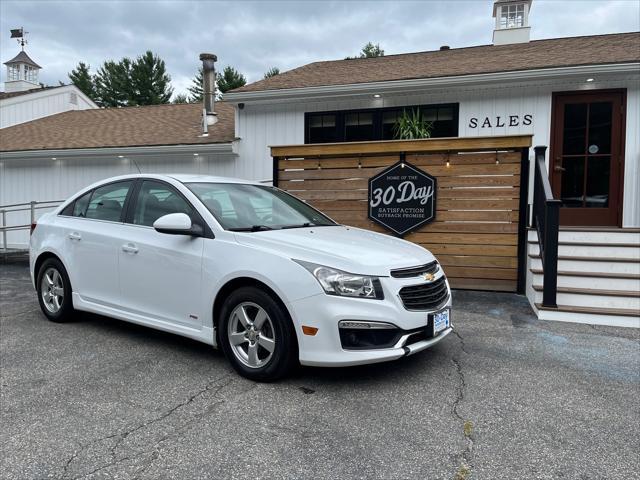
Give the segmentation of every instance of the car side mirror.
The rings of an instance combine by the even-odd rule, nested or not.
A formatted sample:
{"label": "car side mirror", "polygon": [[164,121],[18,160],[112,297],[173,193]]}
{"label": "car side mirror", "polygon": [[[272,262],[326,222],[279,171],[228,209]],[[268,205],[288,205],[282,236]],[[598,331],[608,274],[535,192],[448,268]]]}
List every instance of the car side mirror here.
{"label": "car side mirror", "polygon": [[202,233],[202,226],[192,224],[190,217],[183,213],[171,213],[163,216],[157,219],[153,224],[154,229],[160,233],[178,235],[183,235],[200,236]]}

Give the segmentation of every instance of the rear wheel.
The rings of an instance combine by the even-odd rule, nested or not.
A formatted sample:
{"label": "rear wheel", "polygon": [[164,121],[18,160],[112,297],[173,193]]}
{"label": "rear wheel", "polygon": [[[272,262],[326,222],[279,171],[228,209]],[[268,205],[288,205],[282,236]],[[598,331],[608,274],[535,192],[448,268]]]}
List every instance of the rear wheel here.
{"label": "rear wheel", "polygon": [[292,324],[286,312],[276,300],[266,292],[254,287],[242,287],[230,295],[224,303],[219,324],[219,339],[224,352],[236,371],[248,378],[259,381],[273,381],[286,375],[297,362],[297,345]]}
{"label": "rear wheel", "polygon": [[44,315],[50,320],[56,322],[65,322],[71,320],[74,312],[71,295],[72,291],[66,270],[60,261],[55,258],[49,258],[43,262],[37,274],[37,287],[39,304]]}

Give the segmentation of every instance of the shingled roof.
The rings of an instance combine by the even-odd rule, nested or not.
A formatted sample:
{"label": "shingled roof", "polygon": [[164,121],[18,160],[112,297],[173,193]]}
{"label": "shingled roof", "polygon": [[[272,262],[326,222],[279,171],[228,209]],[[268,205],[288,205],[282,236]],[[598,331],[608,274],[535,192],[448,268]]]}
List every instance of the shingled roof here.
{"label": "shingled roof", "polygon": [[239,88],[232,91],[234,93],[367,83],[412,79],[432,78],[574,66],[640,62],[640,32],[538,40],[525,43],[502,45],[491,45],[394,55],[372,58],[315,62]]}
{"label": "shingled roof", "polygon": [[228,143],[235,140],[234,107],[219,101],[215,106],[219,121],[213,126],[209,127],[209,136],[202,137],[202,104],[175,104],[135,107],[79,110],[65,112],[6,128],[0,130],[0,152],[13,151],[92,148]]}
{"label": "shingled roof", "polygon": [[11,92],[0,92],[0,100],[2,100],[39,92],[60,88],[67,85],[62,85],[58,86],[43,86],[21,91]]}

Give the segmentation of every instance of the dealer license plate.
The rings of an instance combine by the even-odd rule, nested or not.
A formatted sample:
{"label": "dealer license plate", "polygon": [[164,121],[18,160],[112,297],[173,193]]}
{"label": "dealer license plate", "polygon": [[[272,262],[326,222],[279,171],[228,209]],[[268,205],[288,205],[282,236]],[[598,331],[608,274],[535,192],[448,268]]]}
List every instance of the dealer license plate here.
{"label": "dealer license plate", "polygon": [[447,309],[433,314],[434,336],[436,335],[450,326],[450,311],[451,310]]}

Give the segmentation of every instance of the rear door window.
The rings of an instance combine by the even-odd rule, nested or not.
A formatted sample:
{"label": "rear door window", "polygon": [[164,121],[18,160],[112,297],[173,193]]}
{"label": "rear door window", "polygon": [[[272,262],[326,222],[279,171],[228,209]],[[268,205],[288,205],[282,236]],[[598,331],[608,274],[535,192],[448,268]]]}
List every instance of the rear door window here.
{"label": "rear door window", "polygon": [[84,216],[87,218],[107,221],[120,222],[126,198],[129,191],[134,181],[124,181],[109,184],[97,188],[93,191]]}

